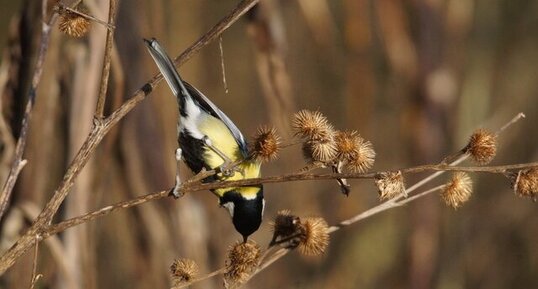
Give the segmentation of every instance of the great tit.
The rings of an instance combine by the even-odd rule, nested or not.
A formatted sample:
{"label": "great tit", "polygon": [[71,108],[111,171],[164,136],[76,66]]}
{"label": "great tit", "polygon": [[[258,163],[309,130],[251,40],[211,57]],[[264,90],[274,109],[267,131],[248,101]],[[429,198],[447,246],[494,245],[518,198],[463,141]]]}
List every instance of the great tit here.
{"label": "great tit", "polygon": [[[232,180],[239,180],[260,177],[260,164],[258,160],[249,158],[248,147],[245,139],[241,132],[231,120],[223,112],[195,87],[182,80],[171,60],[156,39],[144,40],[151,55],[172,91],[177,98],[179,109],[178,140],[183,160],[194,173],[198,173],[203,169],[210,170],[217,169],[220,173],[204,180],[206,182]],[[265,203],[262,184],[257,186],[233,187],[211,190],[219,199],[220,206],[226,208],[231,215],[234,227],[243,237],[244,243],[261,225]]]}

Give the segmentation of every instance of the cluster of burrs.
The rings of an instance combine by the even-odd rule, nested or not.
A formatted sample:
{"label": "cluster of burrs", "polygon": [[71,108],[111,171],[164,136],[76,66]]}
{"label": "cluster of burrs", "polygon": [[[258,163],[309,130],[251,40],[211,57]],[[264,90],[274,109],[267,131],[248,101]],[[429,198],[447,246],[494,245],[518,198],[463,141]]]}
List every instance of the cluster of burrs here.
{"label": "cluster of burrs", "polygon": [[[375,152],[371,143],[361,137],[357,131],[353,130],[341,131],[334,129],[334,127],[320,111],[301,110],[293,115],[292,126],[296,136],[300,137],[302,144],[302,148],[303,154],[309,165],[303,171],[307,171],[314,168],[325,167],[332,168],[334,173],[342,173],[344,169],[351,172],[364,173],[373,166],[375,159]],[[350,187],[345,179],[337,179],[343,194],[349,195]]]}

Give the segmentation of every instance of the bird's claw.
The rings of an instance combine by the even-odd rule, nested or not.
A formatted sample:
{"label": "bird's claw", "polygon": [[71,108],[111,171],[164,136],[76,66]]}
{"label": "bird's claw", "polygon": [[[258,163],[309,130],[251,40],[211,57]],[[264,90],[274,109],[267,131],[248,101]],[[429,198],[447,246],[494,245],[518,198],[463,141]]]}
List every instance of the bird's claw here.
{"label": "bird's claw", "polygon": [[237,167],[232,163],[228,161],[225,161],[219,168],[219,169],[223,176],[228,177],[230,177],[236,174],[234,173],[239,171]]}
{"label": "bird's claw", "polygon": [[180,188],[180,187],[181,186],[176,184],[170,191],[168,195],[174,197],[174,199],[178,199],[182,197],[184,194]]}

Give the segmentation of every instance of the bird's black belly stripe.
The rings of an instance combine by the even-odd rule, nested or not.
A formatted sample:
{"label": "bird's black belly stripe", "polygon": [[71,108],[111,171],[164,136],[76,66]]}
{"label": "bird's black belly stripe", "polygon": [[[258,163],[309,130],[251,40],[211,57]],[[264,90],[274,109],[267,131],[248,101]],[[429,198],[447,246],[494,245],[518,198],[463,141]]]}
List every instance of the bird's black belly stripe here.
{"label": "bird's black belly stripe", "polygon": [[[180,132],[178,142],[179,142],[179,146],[182,150],[182,154],[185,161],[187,165],[194,173],[199,173],[204,167],[206,170],[210,170],[213,168],[208,167],[204,160],[203,155],[205,149],[205,145],[203,141],[195,138],[191,136],[188,130],[184,129],[184,130]],[[210,177],[203,180],[207,182],[216,180],[215,177]]]}

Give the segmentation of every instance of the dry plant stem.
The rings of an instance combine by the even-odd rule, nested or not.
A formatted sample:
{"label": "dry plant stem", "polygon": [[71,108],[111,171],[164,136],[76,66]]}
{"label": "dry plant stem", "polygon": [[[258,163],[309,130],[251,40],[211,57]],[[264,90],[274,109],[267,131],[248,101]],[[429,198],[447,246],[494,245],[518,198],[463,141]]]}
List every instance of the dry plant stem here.
{"label": "dry plant stem", "polygon": [[224,55],[222,41],[222,36],[220,36],[219,39],[219,47],[221,62],[222,77],[222,81],[224,86],[225,93],[228,94],[228,87],[226,77],[226,73],[224,59]]}
{"label": "dry plant stem", "polygon": [[[102,119],[103,115],[106,98],[109,77],[110,71],[111,59],[113,51],[114,40],[113,38],[115,29],[108,29],[106,36],[105,49],[101,79],[100,88],[96,108],[95,114],[95,118]],[[112,26],[114,26],[115,22],[117,6],[117,0],[109,0],[109,10],[108,23]]]}
{"label": "dry plant stem", "polygon": [[[353,179],[370,179],[380,172],[371,172],[369,173],[341,173],[315,174],[295,173],[283,175],[248,179],[233,181],[227,181],[207,183],[191,182],[186,182],[182,189],[184,193],[204,190],[210,190],[219,188],[232,187],[247,186],[271,183],[278,183],[294,181],[325,180],[342,178]],[[510,165],[490,166],[476,166],[456,167],[443,164],[425,165],[402,169],[393,170],[393,172],[400,171],[405,174],[416,173],[428,171],[438,171],[435,176],[443,172],[448,171],[476,172],[493,173],[504,173],[508,171],[538,167],[538,162],[526,163]],[[428,180],[433,179],[429,177]]]}
{"label": "dry plant stem", "polygon": [[[443,174],[445,171],[438,171],[421,180],[413,185],[406,189],[406,195],[407,195],[414,191],[420,187],[434,179],[439,176]],[[459,164],[468,158],[469,156],[465,154],[461,155],[460,153],[460,156],[455,160],[450,163],[450,164],[446,165],[443,163],[440,165],[451,166],[453,167]],[[404,194],[401,194],[397,196],[393,199],[400,199],[405,196]]]}
{"label": "dry plant stem", "polygon": [[42,237],[45,238],[63,231],[69,228],[108,214],[120,209],[125,209],[145,203],[151,201],[162,198],[167,197],[170,190],[166,190],[144,195],[131,200],[126,201],[105,207],[87,214],[69,219],[50,226],[45,229],[42,234]]}
{"label": "dry plant stem", "polygon": [[183,284],[181,284],[177,286],[172,287],[172,289],[176,289],[183,288],[187,287],[193,284],[210,278],[218,275],[224,273],[225,269],[226,268],[222,268],[207,274],[201,277],[197,278],[195,278],[192,280]]}
{"label": "dry plant stem", "polygon": [[[132,97],[105,119],[95,121],[91,132],[71,163],[61,183],[34,223],[22,237],[5,253],[0,258],[0,275],[13,265],[17,259],[35,244],[34,234],[44,231],[71,188],[76,178],[105,135],[129,112],[148,95],[162,78],[162,74],[157,74],[147,83],[140,89],[136,91]],[[189,59],[201,49],[218,37],[244,14],[256,4],[260,0],[244,0],[237,5],[230,13],[212,28],[195,43],[180,55],[175,61],[176,65],[181,65]]]}
{"label": "dry plant stem", "polygon": [[22,122],[20,134],[16,145],[14,158],[10,170],[9,174],[4,184],[0,198],[0,220],[4,214],[10,199],[15,183],[24,164],[21,165],[23,155],[26,144],[29,124],[36,98],[36,93],[37,87],[40,81],[43,70],[43,66],[50,38],[51,28],[57,17],[55,13],[47,20],[47,0],[42,0],[42,27],[40,44],[37,59],[34,70],[30,90],[29,88],[28,98]]}
{"label": "dry plant stem", "polygon": [[30,289],[32,289],[34,288],[36,283],[39,279],[41,275],[37,275],[37,267],[39,248],[39,239],[42,238],[38,235],[36,235],[35,238],[36,238],[36,242],[35,246],[33,263],[32,274],[31,278]]}
{"label": "dry plant stem", "polygon": [[521,119],[526,117],[524,113],[520,112],[515,116],[507,123],[504,125],[498,130],[496,132],[497,135],[501,133],[509,127]]}
{"label": "dry plant stem", "polygon": [[[456,154],[445,159],[441,164],[445,164],[450,162],[449,166],[455,166],[467,159],[469,156],[468,154],[464,154],[462,149]],[[408,194],[437,177],[444,173],[444,171],[439,171],[416,183],[412,186],[406,189],[406,194]],[[508,122],[495,132],[496,135],[498,135],[515,123],[526,116],[521,112],[516,115]],[[394,199],[400,199],[405,196],[402,193]]]}
{"label": "dry plant stem", "polygon": [[423,196],[429,194],[433,192],[438,191],[445,189],[446,185],[447,184],[443,184],[418,194],[414,195],[403,200],[398,202],[397,205],[398,206],[402,206],[410,202],[414,201],[414,200]]}

